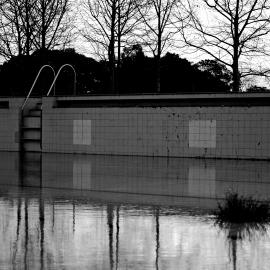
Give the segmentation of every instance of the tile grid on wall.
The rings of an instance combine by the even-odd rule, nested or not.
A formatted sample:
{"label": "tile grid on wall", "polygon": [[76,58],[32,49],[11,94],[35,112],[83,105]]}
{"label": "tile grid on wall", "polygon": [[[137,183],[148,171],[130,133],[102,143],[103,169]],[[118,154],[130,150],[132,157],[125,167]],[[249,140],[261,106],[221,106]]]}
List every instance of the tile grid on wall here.
{"label": "tile grid on wall", "polygon": [[233,108],[190,108],[175,108],[93,108],[80,110],[76,109],[66,109],[62,111],[55,109],[56,113],[52,110],[46,115],[47,134],[48,139],[44,141],[48,148],[55,148],[63,151],[108,154],[117,154],[159,156],[202,157],[249,158],[268,158],[270,153],[270,120],[268,110],[262,107],[256,108],[237,107]]}

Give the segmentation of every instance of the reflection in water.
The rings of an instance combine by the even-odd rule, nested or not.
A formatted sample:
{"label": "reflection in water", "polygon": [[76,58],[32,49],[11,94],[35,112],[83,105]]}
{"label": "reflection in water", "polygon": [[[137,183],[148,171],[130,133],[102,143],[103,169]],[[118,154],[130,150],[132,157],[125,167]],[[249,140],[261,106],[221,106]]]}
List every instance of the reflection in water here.
{"label": "reflection in water", "polygon": [[159,231],[159,208],[157,208],[155,209],[155,213],[156,229],[156,260],[155,264],[156,266],[156,270],[160,269],[159,268],[159,244],[160,246],[159,236],[160,232]]}
{"label": "reflection in water", "polygon": [[116,207],[116,269],[118,269],[119,257],[119,234],[120,230],[119,221],[119,215],[120,207],[118,204]]}
{"label": "reflection in water", "polygon": [[17,153],[0,153],[0,230],[1,252],[0,269],[159,269],[257,269],[267,269],[270,262],[270,243],[268,227],[245,226],[222,224],[214,226],[209,214],[216,205],[216,198],[222,198],[228,189],[233,189],[244,195],[252,195],[263,198],[268,196],[270,189],[268,176],[270,172],[270,164],[266,162],[225,161],[186,159],[173,159],[153,158],[40,154],[26,154],[20,164]]}
{"label": "reflection in water", "polygon": [[114,255],[113,248],[113,218],[114,220],[113,211],[113,206],[109,204],[107,206],[107,221],[109,236],[109,251],[110,265],[110,269],[113,269],[114,264],[113,253]]}
{"label": "reflection in water", "polygon": [[254,240],[259,239],[267,235],[267,231],[269,230],[269,222],[265,223],[261,222],[261,223],[256,222],[252,223],[234,223],[217,220],[214,224],[219,227],[222,231],[224,231],[228,241],[229,245],[229,257],[233,264],[233,269],[236,270],[237,268],[237,247],[239,243],[242,244],[245,240],[251,242]]}
{"label": "reflection in water", "polygon": [[27,264],[27,260],[28,246],[29,236],[28,219],[28,200],[26,197],[25,201],[25,205],[24,209],[25,213],[25,238],[24,255],[24,269],[28,269]]}

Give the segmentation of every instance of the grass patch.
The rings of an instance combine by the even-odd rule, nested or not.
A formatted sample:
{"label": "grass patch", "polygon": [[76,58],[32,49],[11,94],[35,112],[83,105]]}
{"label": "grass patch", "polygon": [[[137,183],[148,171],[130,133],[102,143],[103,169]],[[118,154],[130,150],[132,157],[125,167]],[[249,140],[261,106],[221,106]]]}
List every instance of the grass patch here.
{"label": "grass patch", "polygon": [[270,206],[268,202],[264,201],[260,201],[255,199],[251,196],[247,197],[241,196],[236,192],[226,194],[225,200],[224,204],[218,203],[218,210],[214,213],[217,220],[226,222],[237,223],[258,223],[263,222],[261,223],[266,223],[270,222]]}
{"label": "grass patch", "polygon": [[270,223],[270,204],[266,201],[260,201],[255,199],[251,196],[246,197],[234,192],[231,192],[226,194],[225,200],[223,204],[219,203],[218,208],[214,213],[215,225],[217,225],[222,229],[226,231],[228,238],[234,240],[239,239],[243,239],[247,237],[252,238],[256,233],[265,234]]}

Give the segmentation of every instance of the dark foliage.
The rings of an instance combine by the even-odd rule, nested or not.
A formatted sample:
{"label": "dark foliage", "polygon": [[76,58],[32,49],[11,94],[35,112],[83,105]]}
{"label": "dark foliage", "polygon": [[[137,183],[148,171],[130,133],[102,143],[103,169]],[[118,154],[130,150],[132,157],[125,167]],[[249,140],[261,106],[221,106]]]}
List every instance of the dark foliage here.
{"label": "dark foliage", "polygon": [[[30,56],[18,56],[3,64],[0,74],[1,84],[1,90],[0,95],[3,96],[7,95],[12,96],[26,96],[40,68],[45,64],[51,65],[54,69],[56,73],[61,65],[68,63],[74,66],[77,74],[77,94],[87,94],[90,92],[98,92],[102,89],[106,89],[106,80],[103,79],[107,77],[105,65],[96,61],[95,60],[76,53],[73,49],[69,50],[61,51],[48,51],[44,52],[38,51]],[[73,94],[73,74],[72,70],[67,68],[63,70],[57,81],[56,95],[69,95]],[[34,95],[45,95],[51,85],[53,78],[52,71],[44,69],[33,92]]]}
{"label": "dark foliage", "polygon": [[[180,58],[177,54],[168,53],[163,57],[161,59],[161,93],[181,93],[202,92],[213,93],[230,91],[230,73],[226,68],[215,61],[211,60],[212,68],[210,71],[208,67],[210,64],[207,62],[199,62],[199,65],[192,65],[188,60]],[[120,93],[156,93],[155,76],[155,59],[145,56],[142,49],[139,45],[133,46],[125,49],[122,58],[122,64],[120,70]]]}
{"label": "dark foliage", "polygon": [[123,94],[128,93],[151,93],[155,92],[156,87],[155,82],[155,72],[153,58],[150,58],[144,55],[141,46],[137,45],[125,49],[122,57],[121,66],[119,72],[119,93]]}
{"label": "dark foliage", "polygon": [[196,69],[200,72],[197,72],[198,81],[201,83],[196,87],[200,87],[201,91],[204,92],[226,92],[230,91],[231,86],[232,82],[232,73],[228,70],[226,66],[220,63],[215,60],[203,60],[194,65]]}
{"label": "dark foliage", "polygon": [[[18,56],[3,64],[0,69],[1,90],[0,96],[26,96],[35,78],[38,71],[42,65],[47,64],[51,65],[57,72],[61,65],[68,63],[74,66],[77,74],[77,95],[100,94],[108,94],[110,89],[109,68],[108,62],[104,61],[96,62],[98,61],[80,54],[76,53],[74,49],[68,49],[63,51],[56,50],[50,51],[37,51],[30,56]],[[178,54],[167,53],[161,60],[161,93],[180,93],[203,92],[228,92],[230,88],[230,75],[226,69],[215,61],[207,61],[192,65],[188,60],[180,58]],[[120,66],[117,72],[117,89],[116,94],[147,93],[156,93],[155,66],[155,59],[145,55],[140,45],[137,44],[124,49]],[[56,90],[56,95],[73,95],[73,70],[66,68],[57,81]],[[44,70],[34,90],[33,95],[45,95],[49,88],[53,78],[50,70]]]}
{"label": "dark foliage", "polygon": [[262,86],[259,86],[253,85],[249,87],[248,87],[246,91],[248,92],[259,93],[269,93],[270,91],[270,89],[266,87]]}

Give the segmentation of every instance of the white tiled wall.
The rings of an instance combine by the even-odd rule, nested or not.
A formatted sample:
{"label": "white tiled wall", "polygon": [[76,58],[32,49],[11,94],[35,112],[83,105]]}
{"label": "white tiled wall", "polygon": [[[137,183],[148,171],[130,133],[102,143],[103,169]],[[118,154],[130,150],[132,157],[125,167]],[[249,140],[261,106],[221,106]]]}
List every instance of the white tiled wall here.
{"label": "white tiled wall", "polygon": [[270,107],[178,107],[136,108],[70,108],[60,109],[47,106],[43,110],[43,151],[50,152],[60,152],[106,154],[141,155],[156,156],[235,158],[270,158]]}
{"label": "white tiled wall", "polygon": [[8,101],[9,103],[9,108],[4,109],[0,108],[0,151],[18,151],[19,149],[19,129],[20,121],[21,106],[24,100],[24,98],[2,98],[1,101]]}

